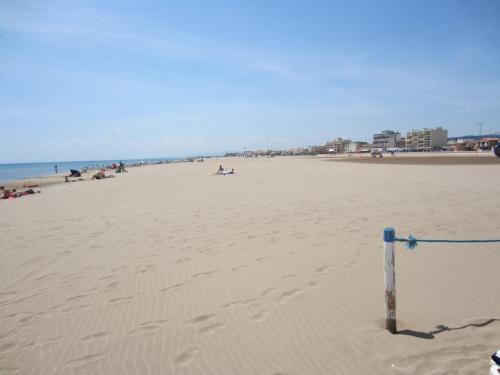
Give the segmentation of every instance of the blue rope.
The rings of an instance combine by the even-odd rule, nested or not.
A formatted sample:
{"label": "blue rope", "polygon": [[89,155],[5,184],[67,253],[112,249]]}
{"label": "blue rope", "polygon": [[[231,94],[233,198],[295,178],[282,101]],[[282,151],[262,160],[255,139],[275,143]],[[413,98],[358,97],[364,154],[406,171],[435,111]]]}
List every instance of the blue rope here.
{"label": "blue rope", "polygon": [[395,241],[402,242],[406,242],[405,247],[410,250],[415,249],[418,242],[437,243],[500,243],[500,240],[438,240],[422,239],[418,239],[414,237],[411,233],[407,239],[403,238],[394,238]]}

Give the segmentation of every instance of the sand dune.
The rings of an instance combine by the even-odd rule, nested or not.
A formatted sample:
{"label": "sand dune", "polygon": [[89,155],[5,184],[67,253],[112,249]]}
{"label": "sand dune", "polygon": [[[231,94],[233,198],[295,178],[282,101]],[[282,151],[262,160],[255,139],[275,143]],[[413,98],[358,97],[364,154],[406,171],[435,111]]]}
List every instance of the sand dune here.
{"label": "sand dune", "polygon": [[[336,163],[310,158],[276,158],[272,159],[215,159],[202,163],[148,166],[108,180],[55,185],[34,196],[0,202],[0,317],[0,374],[377,374],[477,374],[489,371],[489,355],[500,348],[500,253],[498,244],[462,245],[421,245],[411,252],[397,245],[398,336],[383,330],[382,229],[394,225],[399,235],[439,238],[500,238],[500,176],[495,165],[445,166],[372,165],[357,163]],[[235,176],[210,176],[220,163],[237,171]]]}

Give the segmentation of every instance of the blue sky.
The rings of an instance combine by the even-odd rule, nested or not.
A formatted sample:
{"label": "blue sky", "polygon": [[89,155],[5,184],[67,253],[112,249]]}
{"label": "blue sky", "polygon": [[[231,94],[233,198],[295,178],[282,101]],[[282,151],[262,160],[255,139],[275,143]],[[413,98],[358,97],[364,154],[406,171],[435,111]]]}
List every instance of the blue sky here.
{"label": "blue sky", "polygon": [[441,126],[449,128],[449,135],[478,134],[478,122],[483,122],[483,133],[500,131],[500,4],[499,0],[481,1],[272,1],[14,1],[0,0],[0,162],[16,162],[156,157],[237,151],[267,147],[284,148],[323,143],[335,136],[365,141],[382,129],[393,129],[405,132],[411,128]]}

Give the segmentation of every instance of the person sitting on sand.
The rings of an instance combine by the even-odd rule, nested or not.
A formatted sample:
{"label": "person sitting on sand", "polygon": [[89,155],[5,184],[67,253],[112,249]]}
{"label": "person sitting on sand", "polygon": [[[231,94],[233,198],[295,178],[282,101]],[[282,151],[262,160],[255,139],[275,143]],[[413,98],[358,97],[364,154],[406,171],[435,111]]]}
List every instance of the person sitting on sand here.
{"label": "person sitting on sand", "polygon": [[106,178],[105,172],[104,169],[100,169],[102,170],[96,171],[96,172],[92,177],[92,179],[102,179]]}
{"label": "person sitting on sand", "polygon": [[220,165],[216,173],[217,174],[222,174],[224,173],[224,169],[222,165]]}

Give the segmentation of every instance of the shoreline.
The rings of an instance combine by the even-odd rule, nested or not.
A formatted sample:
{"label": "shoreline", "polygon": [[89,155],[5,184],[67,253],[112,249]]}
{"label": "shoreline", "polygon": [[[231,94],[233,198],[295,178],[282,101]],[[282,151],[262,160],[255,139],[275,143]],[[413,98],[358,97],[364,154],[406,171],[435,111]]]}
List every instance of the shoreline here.
{"label": "shoreline", "polygon": [[[19,163],[4,163],[0,164],[0,185],[9,186],[13,185],[21,187],[24,180],[39,180],[42,185],[53,184],[51,179],[56,177],[68,175],[71,169],[82,171],[86,169],[90,171],[103,168],[107,170],[112,170],[112,164],[119,165],[119,159],[113,159],[111,160],[93,160],[69,161],[47,162]],[[186,160],[186,158],[176,158],[170,157],[168,158],[125,159],[122,159],[126,167],[169,163],[181,160]],[[58,173],[54,173],[54,166],[58,165]]]}
{"label": "shoreline", "polygon": [[[9,180],[0,181],[0,186],[4,186],[7,190],[16,189],[20,189],[33,187],[34,188],[46,187],[54,185],[69,183],[74,182],[91,181],[95,172],[103,168],[107,173],[112,172],[112,176],[118,175],[114,172],[116,168],[110,168],[110,166],[100,167],[89,167],[87,172],[82,172],[82,177],[68,177],[68,181],[64,180],[69,173],[68,172],[64,173],[40,175],[26,177]],[[184,159],[178,159],[166,162],[146,163],[142,164],[138,163],[134,164],[125,164],[125,168],[131,171],[141,167],[189,162],[191,161]]]}

